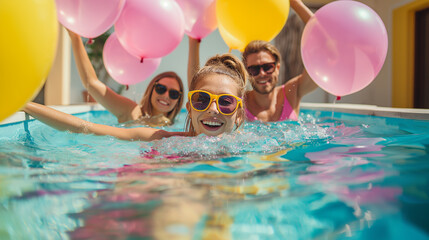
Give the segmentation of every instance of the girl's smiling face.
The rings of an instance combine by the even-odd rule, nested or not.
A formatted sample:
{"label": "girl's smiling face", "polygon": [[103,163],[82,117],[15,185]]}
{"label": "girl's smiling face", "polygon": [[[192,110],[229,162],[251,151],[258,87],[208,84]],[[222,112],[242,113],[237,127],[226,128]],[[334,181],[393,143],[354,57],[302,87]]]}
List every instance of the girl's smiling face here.
{"label": "girl's smiling face", "polygon": [[[201,134],[205,134],[208,136],[216,136],[226,132],[231,132],[234,128],[235,123],[239,120],[237,116],[237,110],[234,114],[228,115],[222,115],[217,108],[216,101],[213,101],[207,110],[203,112],[196,111],[191,107],[189,101],[186,106],[189,112],[193,127],[197,135]],[[195,89],[202,90],[218,95],[221,94],[231,94],[240,97],[237,84],[228,76],[221,74],[209,74],[200,80]]]}
{"label": "girl's smiling face", "polygon": [[151,103],[153,107],[153,115],[165,114],[173,110],[177,103],[179,99],[171,99],[169,96],[169,90],[174,89],[172,90],[176,90],[180,92],[180,86],[176,79],[175,79],[171,77],[164,77],[157,82],[167,87],[168,90],[162,94],[158,94],[155,90],[155,88],[152,90]]}

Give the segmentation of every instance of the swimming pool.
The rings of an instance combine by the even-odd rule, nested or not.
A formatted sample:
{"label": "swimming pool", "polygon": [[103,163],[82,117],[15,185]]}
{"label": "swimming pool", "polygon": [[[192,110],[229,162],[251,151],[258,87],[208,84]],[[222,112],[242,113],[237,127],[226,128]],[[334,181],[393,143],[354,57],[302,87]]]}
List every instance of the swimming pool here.
{"label": "swimming pool", "polygon": [[[0,126],[0,239],[405,239],[429,239],[429,122],[429,121],[361,115],[338,112],[302,109],[299,122],[261,123],[247,123],[240,132],[210,139],[204,136],[192,138],[175,137],[150,143],[120,141],[114,138],[59,132],[37,121],[11,122]],[[97,110],[76,115],[86,120],[116,125],[116,119],[105,111]],[[176,124],[165,129],[182,130],[186,114],[182,111]]]}

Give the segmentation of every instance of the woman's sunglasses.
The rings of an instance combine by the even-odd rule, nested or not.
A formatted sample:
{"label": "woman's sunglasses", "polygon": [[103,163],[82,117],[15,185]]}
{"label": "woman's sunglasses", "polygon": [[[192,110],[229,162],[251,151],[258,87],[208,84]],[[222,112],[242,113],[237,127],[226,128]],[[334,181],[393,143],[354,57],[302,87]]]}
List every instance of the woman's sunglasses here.
{"label": "woman's sunglasses", "polygon": [[[154,87],[155,90],[157,94],[161,95],[165,93],[168,90],[166,86],[159,83],[156,83]],[[181,95],[181,92],[178,91],[173,89],[170,89],[169,92],[169,98],[173,99],[174,100],[178,99]]]}
{"label": "woman's sunglasses", "polygon": [[231,115],[237,110],[239,106],[242,107],[242,99],[230,94],[222,94],[218,95],[212,94],[206,91],[200,90],[197,90],[188,92],[188,96],[191,107],[195,110],[200,112],[205,111],[208,109],[214,99],[216,101],[217,109],[224,115]]}
{"label": "woman's sunglasses", "polygon": [[276,62],[271,62],[273,63],[267,63],[260,65],[254,65],[247,67],[248,73],[253,76],[258,76],[260,73],[261,67],[265,73],[270,74],[274,72],[276,64]]}

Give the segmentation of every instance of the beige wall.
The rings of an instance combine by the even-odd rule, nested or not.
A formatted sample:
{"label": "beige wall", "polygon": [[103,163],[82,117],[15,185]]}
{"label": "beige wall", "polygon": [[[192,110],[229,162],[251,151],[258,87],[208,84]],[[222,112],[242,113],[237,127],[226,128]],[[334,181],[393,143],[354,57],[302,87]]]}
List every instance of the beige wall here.
{"label": "beige wall", "polygon": [[[371,2],[369,5],[377,12],[382,19],[386,27],[388,33],[389,39],[389,46],[387,55],[385,63],[379,74],[372,84],[370,85],[368,89],[371,97],[376,104],[376,105],[389,107],[392,106],[392,43],[393,15],[393,11],[398,8],[402,6],[416,1],[412,0],[374,0],[367,2]],[[361,2],[365,3],[368,1],[363,1]]]}
{"label": "beige wall", "polygon": [[55,60],[52,67],[47,79],[45,86],[45,105],[66,105],[70,104],[70,91],[71,61],[70,40],[67,33],[64,28],[60,26],[59,36],[58,40],[59,42],[56,53]]}
{"label": "beige wall", "polygon": [[394,9],[402,5],[412,2],[411,0],[372,0],[360,1],[366,4],[374,9],[383,21],[387,30],[389,38],[389,46],[387,55],[385,63],[379,74],[375,80],[368,87],[367,91],[369,95],[371,100],[376,105],[381,106],[392,107],[392,27],[392,13]]}

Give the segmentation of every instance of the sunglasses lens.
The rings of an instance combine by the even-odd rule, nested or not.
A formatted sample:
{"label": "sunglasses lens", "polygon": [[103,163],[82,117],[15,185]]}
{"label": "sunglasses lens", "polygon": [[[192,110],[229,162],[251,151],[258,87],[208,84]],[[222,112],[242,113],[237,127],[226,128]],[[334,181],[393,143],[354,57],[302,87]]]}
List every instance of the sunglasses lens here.
{"label": "sunglasses lens", "polygon": [[249,74],[253,76],[257,76],[261,73],[260,72],[261,67],[266,74],[270,74],[274,72],[275,68],[275,63],[265,63],[267,64],[259,65],[249,66],[247,69]]}
{"label": "sunglasses lens", "polygon": [[235,97],[226,95],[222,95],[224,96],[220,96],[218,100],[218,106],[220,111],[225,114],[230,114],[234,112],[237,106],[237,100]]}
{"label": "sunglasses lens", "polygon": [[[155,85],[155,91],[160,95],[164,94],[167,90],[167,87],[159,83]],[[179,91],[175,90],[169,90],[169,97],[174,100],[178,99],[180,96],[181,95]]]}
{"label": "sunglasses lens", "polygon": [[210,101],[211,99],[209,94],[202,92],[195,92],[191,97],[191,103],[193,107],[197,110],[203,110],[207,108],[211,101]]}
{"label": "sunglasses lens", "polygon": [[260,65],[256,65],[254,66],[249,66],[247,69],[249,74],[253,76],[255,76],[259,75],[260,69]]}
{"label": "sunglasses lens", "polygon": [[165,93],[167,91],[167,87],[161,84],[156,84],[155,87],[156,94],[157,93],[161,95]]}
{"label": "sunglasses lens", "polygon": [[180,92],[176,90],[170,90],[169,93],[169,97],[174,100],[178,99],[180,96]]}
{"label": "sunglasses lens", "polygon": [[270,73],[274,72],[275,65],[272,63],[266,63],[268,64],[264,64],[263,63],[262,68],[264,71],[264,72],[269,74]]}

